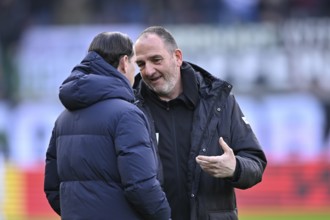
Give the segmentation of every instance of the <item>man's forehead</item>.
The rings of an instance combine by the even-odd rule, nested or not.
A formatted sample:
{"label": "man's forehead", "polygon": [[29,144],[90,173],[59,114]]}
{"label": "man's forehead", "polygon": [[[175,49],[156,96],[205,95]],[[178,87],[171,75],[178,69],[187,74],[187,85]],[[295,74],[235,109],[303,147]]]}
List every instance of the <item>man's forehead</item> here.
{"label": "man's forehead", "polygon": [[135,46],[135,50],[137,55],[142,54],[142,53],[149,56],[153,56],[155,55],[164,53],[166,50],[164,43],[159,39],[153,38],[147,38],[143,39],[139,39],[136,43]]}
{"label": "man's forehead", "polygon": [[145,34],[143,35],[139,38],[138,39],[135,44],[136,45],[141,45],[139,44],[148,45],[152,45],[156,46],[156,45],[160,46],[158,45],[163,45],[163,43],[162,39],[158,36],[154,34]]}

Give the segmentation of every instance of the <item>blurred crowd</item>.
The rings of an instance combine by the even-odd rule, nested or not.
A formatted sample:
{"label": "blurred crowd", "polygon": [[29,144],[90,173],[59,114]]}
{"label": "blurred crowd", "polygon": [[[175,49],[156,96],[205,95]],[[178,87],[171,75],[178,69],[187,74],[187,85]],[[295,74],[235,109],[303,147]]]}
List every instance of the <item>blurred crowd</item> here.
{"label": "blurred crowd", "polygon": [[70,25],[93,24],[137,24],[152,25],[159,24],[163,25],[168,24],[210,24],[229,25],[264,22],[278,23],[290,19],[321,18],[330,17],[330,1],[326,0],[201,0],[128,0],[123,0],[119,1],[111,0],[72,0],[68,1],[62,0],[0,0],[0,99],[15,101],[17,88],[18,75],[12,62],[17,43],[27,27],[34,25]]}
{"label": "blurred crowd", "polygon": [[330,2],[326,0],[202,0],[183,0],[179,1],[173,0],[123,0],[119,1],[111,0],[73,0],[69,1],[61,0],[56,1],[52,0],[45,1],[41,0],[2,0],[0,4],[1,17],[6,19],[1,19],[1,25],[8,21],[13,24],[24,23],[51,24],[94,23],[136,23],[151,24],[160,23],[164,24],[193,23],[220,23],[269,21],[276,22],[290,18],[323,17],[330,15]]}
{"label": "blurred crowd", "polygon": [[319,17],[328,17],[330,14],[330,1],[326,0],[202,0],[156,0],[123,0],[119,1],[111,0],[72,0],[68,1],[62,0],[0,0],[0,65],[0,99],[4,99],[14,100],[15,96],[17,76],[15,70],[11,64],[11,58],[16,45],[25,29],[32,25],[45,25],[90,24],[99,24],[132,23],[149,25],[160,24],[216,24],[229,25],[256,22],[280,22],[287,19],[294,18]]}
{"label": "blurred crowd", "polygon": [[15,40],[19,35],[25,26],[33,24],[76,24],[131,23],[154,24],[179,24],[200,23],[215,24],[220,23],[224,24],[267,21],[276,22],[291,18],[322,17],[326,17],[330,15],[330,2],[327,0],[202,0],[160,0],[156,1],[152,0],[123,0],[119,1],[111,0],[50,0],[46,1],[40,0],[0,0],[0,20],[1,40]]}

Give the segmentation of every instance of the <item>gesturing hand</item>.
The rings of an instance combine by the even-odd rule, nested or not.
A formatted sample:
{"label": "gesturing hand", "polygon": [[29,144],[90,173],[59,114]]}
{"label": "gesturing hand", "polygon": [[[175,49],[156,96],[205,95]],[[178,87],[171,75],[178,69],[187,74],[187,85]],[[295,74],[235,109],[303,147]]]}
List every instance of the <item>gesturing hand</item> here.
{"label": "gesturing hand", "polygon": [[204,156],[200,155],[196,157],[196,161],[201,167],[204,171],[217,178],[222,178],[233,177],[236,166],[236,159],[232,149],[231,149],[223,139],[221,136],[219,139],[219,144],[221,148],[222,148],[224,152],[222,155],[218,156]]}

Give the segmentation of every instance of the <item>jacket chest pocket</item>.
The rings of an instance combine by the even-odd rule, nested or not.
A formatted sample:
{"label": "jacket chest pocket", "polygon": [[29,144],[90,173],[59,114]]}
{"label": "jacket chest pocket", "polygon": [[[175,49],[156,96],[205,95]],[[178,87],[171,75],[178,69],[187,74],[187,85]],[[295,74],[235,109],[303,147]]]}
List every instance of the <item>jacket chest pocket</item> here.
{"label": "jacket chest pocket", "polygon": [[203,151],[208,155],[220,155],[224,152],[223,151],[219,144],[219,138],[222,137],[223,137],[224,141],[230,146],[230,129],[225,126],[221,122],[221,120],[218,120],[211,131],[209,132],[209,136],[203,139],[208,143],[204,143],[207,148]]}

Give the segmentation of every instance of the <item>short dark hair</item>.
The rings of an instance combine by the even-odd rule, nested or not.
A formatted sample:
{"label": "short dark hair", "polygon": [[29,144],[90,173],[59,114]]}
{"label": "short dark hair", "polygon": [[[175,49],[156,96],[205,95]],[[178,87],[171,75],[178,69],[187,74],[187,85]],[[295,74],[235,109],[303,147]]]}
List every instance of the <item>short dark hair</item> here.
{"label": "short dark hair", "polygon": [[139,38],[147,34],[155,34],[161,38],[167,47],[168,47],[169,51],[173,52],[174,50],[178,49],[178,45],[177,45],[176,41],[171,33],[165,28],[161,26],[152,26],[147,28],[139,35],[138,39]]}
{"label": "short dark hair", "polygon": [[132,40],[128,37],[128,35],[118,32],[103,32],[94,37],[94,38],[89,47],[88,52],[93,51],[97,53],[107,62],[111,65],[116,68],[118,67],[120,58],[125,55],[126,55],[130,58],[134,55],[133,44]]}

